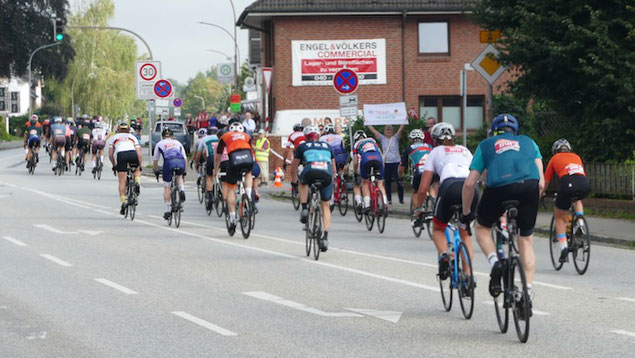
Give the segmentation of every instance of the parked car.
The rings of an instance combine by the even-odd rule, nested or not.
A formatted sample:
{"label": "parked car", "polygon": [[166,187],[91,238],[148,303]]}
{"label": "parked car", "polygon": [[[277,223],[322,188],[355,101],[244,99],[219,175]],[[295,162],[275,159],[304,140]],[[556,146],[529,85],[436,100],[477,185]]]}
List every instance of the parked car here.
{"label": "parked car", "polygon": [[184,124],[180,122],[172,121],[158,121],[155,125],[154,129],[152,133],[152,152],[154,155],[154,148],[161,139],[161,133],[164,128],[170,128],[174,134],[174,139],[178,140],[184,147],[188,155],[190,152],[190,137],[187,132]]}

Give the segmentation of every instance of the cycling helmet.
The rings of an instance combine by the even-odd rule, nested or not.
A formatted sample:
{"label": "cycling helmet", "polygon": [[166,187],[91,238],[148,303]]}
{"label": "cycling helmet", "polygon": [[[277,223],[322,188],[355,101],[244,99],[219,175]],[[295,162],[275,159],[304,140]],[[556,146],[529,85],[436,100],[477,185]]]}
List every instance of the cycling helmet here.
{"label": "cycling helmet", "polygon": [[425,137],[423,132],[422,131],[418,129],[413,129],[409,134],[408,138],[413,141],[414,141],[418,140],[423,141],[424,137]]}
{"label": "cycling helmet", "polygon": [[333,125],[326,125],[324,128],[324,133],[327,134],[334,134],[335,130]]}
{"label": "cycling helmet", "polygon": [[319,139],[320,134],[320,130],[317,126],[311,125],[309,126],[308,126],[303,129],[303,133],[307,139],[311,140],[315,140]]}
{"label": "cycling helmet", "polygon": [[449,140],[454,138],[455,134],[455,130],[452,124],[445,122],[441,122],[434,125],[431,130],[431,134],[434,139],[440,141],[447,139]]}
{"label": "cycling helmet", "polygon": [[117,129],[119,133],[120,132],[129,132],[130,128],[128,124],[124,122],[123,122],[119,124]]}
{"label": "cycling helmet", "polygon": [[228,121],[229,125],[230,125],[234,123],[240,123],[240,120],[237,118],[235,117],[233,117]]}
{"label": "cycling helmet", "polygon": [[62,123],[62,118],[58,116],[55,116],[54,118],[54,122],[57,123]]}
{"label": "cycling helmet", "polygon": [[104,123],[102,122],[99,122],[95,123],[95,128],[104,128]]}
{"label": "cycling helmet", "polygon": [[202,128],[201,128],[197,131],[197,135],[200,137],[202,137],[206,135],[207,131],[206,129]]}
{"label": "cycling helmet", "polygon": [[73,118],[72,117],[68,117],[67,119],[67,123],[71,125],[74,125],[75,123]]}
{"label": "cycling helmet", "polygon": [[492,133],[500,131],[504,128],[511,128],[515,134],[518,133],[519,126],[518,122],[516,118],[510,114],[500,114],[492,120],[491,129]]}
{"label": "cycling helmet", "polygon": [[218,128],[214,126],[207,128],[207,134],[210,135],[214,135],[218,133]]}
{"label": "cycling helmet", "polygon": [[566,139],[562,138],[554,142],[552,146],[552,154],[555,154],[559,152],[570,152],[572,148],[570,143],[566,140]]}
{"label": "cycling helmet", "polygon": [[228,123],[228,117],[225,115],[224,115],[220,117],[219,122],[224,125],[227,125]]}
{"label": "cycling helmet", "polygon": [[295,125],[294,123],[293,130],[294,132],[303,131],[304,127],[300,123],[296,123]]}
{"label": "cycling helmet", "polygon": [[353,136],[354,142],[356,142],[360,139],[364,138],[368,138],[367,137],[366,133],[362,130],[359,130],[355,132]]}
{"label": "cycling helmet", "polygon": [[82,119],[89,119],[89,115],[88,114],[84,114],[82,117]]}
{"label": "cycling helmet", "polygon": [[103,120],[102,116],[97,116],[97,121],[100,122]]}
{"label": "cycling helmet", "polygon": [[33,114],[31,117],[31,121],[36,120],[34,121],[38,121],[39,118],[38,117],[36,114]]}
{"label": "cycling helmet", "polygon": [[232,132],[244,132],[244,128],[242,124],[238,122],[233,122],[229,127],[229,131]]}
{"label": "cycling helmet", "polygon": [[172,137],[173,135],[173,131],[169,128],[165,127],[162,132],[162,137],[164,138],[168,137]]}

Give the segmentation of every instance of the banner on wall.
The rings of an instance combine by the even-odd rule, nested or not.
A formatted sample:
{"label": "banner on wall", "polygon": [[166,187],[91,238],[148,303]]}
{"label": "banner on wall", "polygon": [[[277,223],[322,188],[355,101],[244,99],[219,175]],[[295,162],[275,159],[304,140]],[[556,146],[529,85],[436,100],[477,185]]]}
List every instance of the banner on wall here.
{"label": "banner on wall", "polygon": [[394,125],[408,124],[408,118],[404,101],[399,103],[375,104],[364,104],[363,108],[364,118],[364,125],[385,125],[389,124]]}
{"label": "banner on wall", "polygon": [[336,72],[344,67],[350,69],[358,74],[360,85],[377,84],[386,84],[386,52],[385,39],[363,39],[359,40],[344,40],[292,41],[292,86],[331,86],[333,82],[333,77]]}

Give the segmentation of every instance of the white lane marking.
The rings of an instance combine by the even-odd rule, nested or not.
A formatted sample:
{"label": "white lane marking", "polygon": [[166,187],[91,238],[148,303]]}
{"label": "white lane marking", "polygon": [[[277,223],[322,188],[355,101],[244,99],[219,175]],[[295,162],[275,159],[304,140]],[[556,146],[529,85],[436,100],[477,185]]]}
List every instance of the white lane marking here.
{"label": "white lane marking", "polygon": [[202,319],[194,316],[182,311],[175,311],[171,313],[189,321],[224,336],[237,336],[237,334],[233,332]]}
{"label": "white lane marking", "polygon": [[57,229],[48,225],[44,224],[34,224],[34,226],[48,231],[51,232],[59,234],[78,234],[78,232],[65,232]]}
{"label": "white lane marking", "polygon": [[326,312],[316,308],[306,306],[302,304],[260,291],[255,291],[253,292],[243,292],[243,294],[252,297],[284,306],[305,312],[314,314],[325,317],[362,317],[364,316],[356,313],[346,312]]}
{"label": "white lane marking", "polygon": [[103,278],[95,278],[94,280],[105,285],[120,291],[126,294],[131,295],[137,294],[139,293],[130,289],[108,280]]}
{"label": "white lane marking", "polygon": [[631,337],[635,337],[635,332],[628,331],[624,330],[611,330],[610,332],[622,335],[630,336]]}
{"label": "white lane marking", "polygon": [[72,205],[86,209],[90,209],[90,207],[85,205],[78,204],[68,200],[65,198],[61,197],[34,189],[32,189],[24,187],[19,187],[22,189],[28,191],[48,197],[52,199],[56,200]]}
{"label": "white lane marking", "polygon": [[62,266],[69,267],[73,266],[72,265],[72,264],[48,254],[40,254],[40,256],[58,264]]}
{"label": "white lane marking", "polygon": [[117,216],[117,214],[109,212],[102,210],[96,209],[92,209],[96,212],[98,212],[106,215],[113,216]]}
{"label": "white lane marking", "polygon": [[99,231],[81,230],[77,230],[81,233],[83,233],[91,236],[95,236],[100,234],[104,232],[103,231]]}
{"label": "white lane marking", "polygon": [[635,299],[631,298],[621,297],[620,297],[616,298],[616,299],[629,302],[635,302]]}
{"label": "white lane marking", "polygon": [[[535,315],[542,315],[540,316],[550,315],[550,313],[543,311],[537,310],[532,308],[532,313]],[[483,301],[484,304],[491,305],[493,306],[494,304],[494,302],[492,301]]]}
{"label": "white lane marking", "polygon": [[[11,156],[0,158],[0,161],[5,161],[9,159],[18,158],[22,158],[25,156],[22,154],[17,155]],[[12,186],[14,185],[9,185]]]}
{"label": "white lane marking", "polygon": [[18,246],[22,246],[23,247],[28,245],[18,240],[8,236],[4,236],[3,238],[8,241]]}
{"label": "white lane marking", "polygon": [[345,308],[345,309],[360,313],[364,315],[375,317],[384,320],[394,323],[398,323],[401,317],[402,312],[394,311],[384,311],[368,309]]}

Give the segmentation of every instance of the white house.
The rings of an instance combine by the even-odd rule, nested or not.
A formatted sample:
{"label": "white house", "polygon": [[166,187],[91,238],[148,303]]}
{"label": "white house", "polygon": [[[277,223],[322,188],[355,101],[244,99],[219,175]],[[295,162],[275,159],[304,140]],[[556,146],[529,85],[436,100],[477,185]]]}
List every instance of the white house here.
{"label": "white house", "polygon": [[[29,90],[28,79],[16,77],[18,78],[0,78],[0,116],[10,116],[10,117],[28,114],[29,110]],[[33,109],[38,108],[42,103],[42,90],[41,81],[37,80],[36,81],[35,93],[36,97],[33,104]]]}

